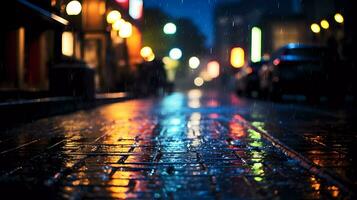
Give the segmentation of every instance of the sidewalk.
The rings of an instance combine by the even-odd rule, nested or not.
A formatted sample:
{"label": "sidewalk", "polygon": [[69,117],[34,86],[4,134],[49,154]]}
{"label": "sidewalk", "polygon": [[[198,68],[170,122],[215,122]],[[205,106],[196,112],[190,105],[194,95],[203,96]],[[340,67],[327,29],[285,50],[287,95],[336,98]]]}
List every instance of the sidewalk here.
{"label": "sidewalk", "polygon": [[94,107],[103,104],[117,102],[127,100],[133,97],[127,93],[102,93],[96,95],[95,99],[91,100],[87,100],[77,97],[51,97],[32,99],[24,99],[0,102],[0,110],[2,122],[1,121],[0,129],[10,127],[23,122],[29,122],[38,119],[42,118],[71,112],[82,109],[86,109]]}
{"label": "sidewalk", "polygon": [[268,138],[267,134],[258,130],[260,124],[248,122],[243,116],[244,112],[250,112],[248,105],[239,99],[229,98],[221,95],[216,97],[202,98],[192,95],[187,100],[183,94],[175,93],[161,99],[153,98],[135,100],[112,104],[88,110],[84,110],[70,114],[48,118],[20,126],[0,135],[0,192],[18,197],[27,196],[42,199],[189,199],[353,199],[354,192],[319,170],[312,168],[285,148],[277,147],[278,142]]}

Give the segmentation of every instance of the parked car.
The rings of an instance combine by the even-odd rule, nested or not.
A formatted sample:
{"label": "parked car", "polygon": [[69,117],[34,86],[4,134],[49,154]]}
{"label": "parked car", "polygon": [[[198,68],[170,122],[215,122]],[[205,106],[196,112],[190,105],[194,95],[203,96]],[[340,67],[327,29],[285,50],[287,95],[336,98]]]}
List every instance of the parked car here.
{"label": "parked car", "polygon": [[328,74],[331,74],[331,70],[334,66],[334,62],[331,57],[327,48],[325,47],[315,45],[295,44],[288,44],[273,53],[269,62],[259,70],[260,87],[261,91],[268,96],[275,99],[281,98],[282,94],[300,94],[304,95],[309,99],[317,98],[321,95],[327,93],[329,84],[329,78]]}
{"label": "parked car", "polygon": [[263,65],[267,64],[268,60],[262,60],[258,62],[251,62],[243,67],[235,74],[236,86],[236,92],[240,95],[245,95],[255,97],[259,95],[260,86],[259,88],[259,77],[258,72]]}

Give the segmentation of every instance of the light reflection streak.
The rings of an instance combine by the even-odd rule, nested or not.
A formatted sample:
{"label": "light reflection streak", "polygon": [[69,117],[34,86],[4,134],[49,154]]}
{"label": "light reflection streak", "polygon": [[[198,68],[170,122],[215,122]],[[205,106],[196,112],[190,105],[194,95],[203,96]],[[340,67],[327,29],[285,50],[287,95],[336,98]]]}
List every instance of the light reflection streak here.
{"label": "light reflection streak", "polygon": [[201,91],[197,89],[194,89],[189,91],[187,97],[188,95],[188,106],[191,108],[200,108],[201,106],[200,98],[202,97],[202,93]]}
{"label": "light reflection streak", "polygon": [[187,134],[187,138],[192,139],[193,139],[191,143],[192,146],[195,147],[199,146],[201,143],[199,138],[201,135],[200,126],[201,114],[197,112],[195,112],[191,114],[190,119],[187,124],[188,129]]}

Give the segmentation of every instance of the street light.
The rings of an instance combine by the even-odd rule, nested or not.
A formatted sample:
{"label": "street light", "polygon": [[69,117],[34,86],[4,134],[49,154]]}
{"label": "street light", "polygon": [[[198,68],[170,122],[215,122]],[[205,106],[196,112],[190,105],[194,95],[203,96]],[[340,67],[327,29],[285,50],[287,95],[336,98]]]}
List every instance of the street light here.
{"label": "street light", "polygon": [[210,77],[213,78],[217,78],[219,76],[220,72],[220,64],[216,61],[212,61],[208,63],[207,66],[207,71]]}
{"label": "street light", "polygon": [[[262,37],[262,32],[260,28],[258,27],[253,27],[251,31],[251,58],[252,62],[259,62],[261,59],[261,55]],[[235,62],[233,62],[232,66],[237,67],[238,65],[238,63],[237,62],[237,66],[234,66]],[[244,54],[244,51],[243,52]],[[243,59],[244,61],[244,58]],[[243,63],[244,65],[244,62]]]}
{"label": "street light", "polygon": [[82,8],[81,3],[78,1],[74,0],[72,1],[71,1],[67,4],[66,9],[66,13],[69,15],[77,15],[81,12]]}
{"label": "street light", "polygon": [[193,69],[195,69],[199,67],[200,63],[200,62],[199,58],[198,58],[194,56],[195,57],[191,57],[189,60],[189,67]]}
{"label": "street light", "polygon": [[327,20],[323,19],[320,23],[321,27],[324,29],[328,29],[329,27],[329,22]]}
{"label": "street light", "polygon": [[120,20],[116,20],[112,25],[112,28],[117,31],[119,31],[122,27],[126,21],[122,19],[118,19]]}
{"label": "street light", "polygon": [[338,23],[343,23],[344,22],[344,18],[340,13],[336,13],[334,16],[335,21]]}
{"label": "street light", "polygon": [[164,28],[163,29],[163,30],[165,34],[170,34],[168,35],[172,34],[175,34],[177,29],[176,30],[176,26],[175,24],[170,22],[170,23],[165,24]]}
{"label": "street light", "polygon": [[318,34],[316,33],[320,33],[320,29],[321,30],[319,25],[317,23],[313,23],[310,28],[311,28],[312,32]]}
{"label": "street light", "polygon": [[111,11],[110,11],[107,16],[106,19],[109,24],[112,24],[121,19],[121,15],[119,11],[115,10]]}
{"label": "street light", "polygon": [[149,61],[149,62],[154,60],[155,58],[155,54],[153,52],[152,48],[147,46],[146,46],[142,48],[140,52],[141,57],[142,56],[145,61]]}
{"label": "street light", "polygon": [[132,24],[128,22],[124,22],[119,31],[119,36],[122,38],[127,38],[131,36],[132,34]]}
{"label": "street light", "polygon": [[200,77],[196,77],[194,80],[194,84],[198,87],[202,86],[204,83],[204,82],[203,78]]}
{"label": "street light", "polygon": [[182,56],[182,51],[178,48],[174,48],[170,50],[169,54],[170,58],[175,59],[173,60],[177,60],[181,58]]}
{"label": "street light", "polygon": [[234,68],[240,68],[244,66],[245,60],[245,56],[244,49],[240,47],[236,47],[232,49],[231,52],[230,60],[231,64]]}

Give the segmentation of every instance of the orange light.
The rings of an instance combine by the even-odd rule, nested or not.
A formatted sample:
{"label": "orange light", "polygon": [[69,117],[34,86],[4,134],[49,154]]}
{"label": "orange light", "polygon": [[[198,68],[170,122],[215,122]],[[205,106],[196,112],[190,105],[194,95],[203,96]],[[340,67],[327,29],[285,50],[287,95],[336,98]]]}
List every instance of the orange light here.
{"label": "orange light", "polygon": [[249,74],[253,73],[253,69],[250,67],[249,66],[246,70],[246,73]]}
{"label": "orange light", "polygon": [[231,50],[231,54],[230,61],[232,66],[236,68],[240,68],[243,67],[243,66],[245,62],[244,58],[245,60],[244,50],[240,47],[236,47]]}
{"label": "orange light", "polygon": [[220,72],[220,66],[218,62],[216,61],[212,61],[208,63],[207,66],[207,71],[209,75],[211,78],[215,78],[219,76]]}

